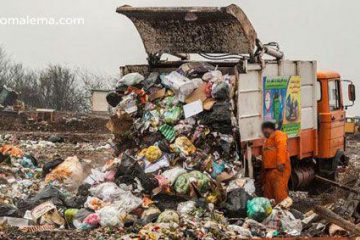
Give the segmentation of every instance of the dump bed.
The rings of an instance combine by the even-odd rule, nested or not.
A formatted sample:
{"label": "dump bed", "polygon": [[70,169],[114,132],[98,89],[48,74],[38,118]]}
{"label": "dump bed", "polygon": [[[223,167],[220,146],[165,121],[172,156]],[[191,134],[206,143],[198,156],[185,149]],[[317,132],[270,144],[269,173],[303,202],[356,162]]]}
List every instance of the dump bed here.
{"label": "dump bed", "polygon": [[143,41],[146,52],[150,55],[155,54],[160,52],[165,53],[220,53],[243,54],[252,54],[255,47],[255,42],[257,35],[255,30],[245,14],[238,6],[234,5],[229,5],[231,6],[218,8],[214,7],[188,7],[166,8],[139,8],[127,6],[119,7],[116,11],[126,16],[133,22],[139,33]]}

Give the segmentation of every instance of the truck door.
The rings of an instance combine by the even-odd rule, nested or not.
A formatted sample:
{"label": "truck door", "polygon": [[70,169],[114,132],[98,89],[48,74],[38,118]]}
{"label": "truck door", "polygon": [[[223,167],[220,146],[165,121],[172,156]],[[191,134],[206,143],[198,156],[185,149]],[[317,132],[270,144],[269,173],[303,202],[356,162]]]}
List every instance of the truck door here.
{"label": "truck door", "polygon": [[320,79],[321,86],[321,90],[322,96],[318,106],[319,112],[319,158],[333,158],[339,150],[344,150],[345,121],[345,113],[342,101],[341,86],[340,79]]}

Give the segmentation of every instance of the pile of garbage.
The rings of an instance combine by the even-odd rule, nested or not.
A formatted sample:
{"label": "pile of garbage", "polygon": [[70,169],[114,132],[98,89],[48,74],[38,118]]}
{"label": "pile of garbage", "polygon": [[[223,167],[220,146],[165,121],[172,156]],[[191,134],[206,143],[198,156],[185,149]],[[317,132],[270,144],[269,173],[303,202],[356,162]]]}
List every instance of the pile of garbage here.
{"label": "pile of garbage", "polygon": [[13,90],[10,88],[4,85],[5,86],[0,86],[0,111],[4,110],[11,111],[17,111],[21,109],[24,109],[25,107],[24,103],[18,100],[18,93]]}
{"label": "pile of garbage", "polygon": [[[17,226],[23,232],[40,231],[48,231],[56,229],[75,229],[89,231],[108,227],[118,229],[123,239],[247,239],[253,237],[300,236],[314,236],[313,232],[309,232],[315,219],[313,215],[308,217],[291,208],[292,198],[287,198],[276,206],[272,200],[256,196],[254,180],[246,177],[238,143],[238,129],[236,120],[234,99],[236,88],[236,78],[229,74],[225,74],[212,65],[205,63],[185,63],[175,71],[168,73],[152,72],[146,77],[138,73],[127,74],[118,82],[116,90],[107,96],[108,102],[116,111],[107,124],[113,135],[114,158],[108,161],[101,167],[92,169],[88,176],[83,176],[83,165],[76,156],[69,156],[64,159],[55,159],[41,166],[31,154],[25,153],[18,147],[0,143],[1,188],[12,186],[12,183],[22,181],[23,189],[15,189],[11,197],[2,191],[0,197],[0,221],[11,226]],[[319,231],[319,235],[325,234]]]}

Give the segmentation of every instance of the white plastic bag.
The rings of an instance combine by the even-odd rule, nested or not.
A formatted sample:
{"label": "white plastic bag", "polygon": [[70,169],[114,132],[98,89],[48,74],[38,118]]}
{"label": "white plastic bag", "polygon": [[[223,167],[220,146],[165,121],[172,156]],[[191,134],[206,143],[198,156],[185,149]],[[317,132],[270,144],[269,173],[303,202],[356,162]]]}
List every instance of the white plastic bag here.
{"label": "white plastic bag", "polygon": [[105,181],[105,173],[101,171],[98,169],[92,169],[90,174],[88,176],[84,181],[84,183],[89,183],[87,184],[93,185],[101,183]]}
{"label": "white plastic bag", "polygon": [[90,190],[89,190],[92,195],[106,202],[112,202],[120,198],[121,194],[125,193],[124,192],[124,190],[123,190],[117,186],[114,182],[106,182],[94,187],[90,188]]}
{"label": "white plastic bag", "polygon": [[262,223],[267,227],[271,229],[277,230],[281,232],[284,232],[289,235],[293,236],[297,236],[301,235],[302,228],[302,224],[301,220],[295,218],[292,213],[286,210],[282,209],[278,207],[274,207],[272,211],[271,215],[268,216]]}
{"label": "white plastic bag", "polygon": [[121,210],[117,208],[112,205],[110,206],[106,206],[101,209],[97,212],[99,214],[100,218],[100,224],[102,227],[109,226],[123,226],[123,224],[120,220],[121,216],[127,214]]}
{"label": "white plastic bag", "polygon": [[167,86],[172,89],[175,93],[179,101],[184,102],[186,97],[189,95],[204,82],[199,78],[191,80],[187,78],[179,73],[175,71],[171,72],[171,73],[164,77],[163,82],[163,84]]}
{"label": "white plastic bag", "polygon": [[166,178],[169,182],[170,185],[173,185],[178,177],[183,174],[188,172],[186,170],[180,167],[176,167],[171,169],[170,169],[163,172],[161,175]]}
{"label": "white plastic bag", "polygon": [[184,216],[185,214],[185,216],[193,212],[196,208],[196,203],[193,201],[187,201],[185,202],[179,203],[177,208],[177,212],[178,212],[180,216]]}
{"label": "white plastic bag", "polygon": [[137,84],[141,82],[145,79],[142,75],[136,72],[134,73],[130,73],[124,76],[118,81],[117,86],[117,87],[122,86],[132,86]]}
{"label": "white plastic bag", "polygon": [[242,188],[250,195],[254,195],[255,191],[255,180],[250,178],[239,178],[231,181],[230,182],[226,190],[228,192],[230,192],[238,188]]}
{"label": "white plastic bag", "polygon": [[218,70],[216,70],[208,72],[203,75],[202,79],[207,82],[209,81],[214,82],[221,81],[222,79],[222,72]]}
{"label": "white plastic bag", "polygon": [[112,205],[116,206],[119,208],[120,208],[127,213],[128,213],[140,206],[142,203],[143,202],[142,199],[135,196],[129,191],[127,191],[122,193],[120,198],[113,203]]}

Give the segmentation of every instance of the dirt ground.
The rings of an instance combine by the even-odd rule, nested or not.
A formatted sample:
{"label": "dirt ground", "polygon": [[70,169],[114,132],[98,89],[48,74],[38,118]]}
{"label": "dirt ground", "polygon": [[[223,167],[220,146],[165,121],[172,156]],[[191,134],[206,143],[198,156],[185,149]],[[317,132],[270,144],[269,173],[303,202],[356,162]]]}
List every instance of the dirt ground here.
{"label": "dirt ground", "polygon": [[[85,167],[84,175],[86,176],[92,168],[101,166],[108,160],[112,158],[111,139],[112,135],[108,133],[104,127],[106,120],[98,117],[96,121],[92,118],[86,117],[82,124],[78,123],[76,132],[73,131],[74,124],[69,127],[60,124],[50,124],[51,127],[46,131],[40,128],[40,130],[28,123],[22,123],[2,125],[0,119],[0,136],[7,141],[18,144],[27,152],[31,152],[38,160],[42,164],[58,157],[64,158],[76,155],[81,161]],[[48,232],[24,233],[14,228],[10,228],[2,229],[0,225],[0,239],[104,239],[116,239],[123,234],[124,229],[120,228],[107,228],[97,229],[87,232],[72,230],[59,230]],[[348,136],[346,153],[350,158],[349,167],[339,173],[339,181],[350,186],[360,177],[360,164],[359,159],[360,135]],[[294,206],[298,206],[298,210],[304,212],[309,209],[318,204],[323,204],[336,201],[336,199],[347,196],[345,191],[332,188],[322,194],[313,197],[306,192],[292,192],[291,195],[294,201]],[[64,143],[59,143],[49,146],[42,146],[40,142],[48,140],[53,136],[58,136],[64,139]],[[72,121],[78,122],[76,119]]]}

